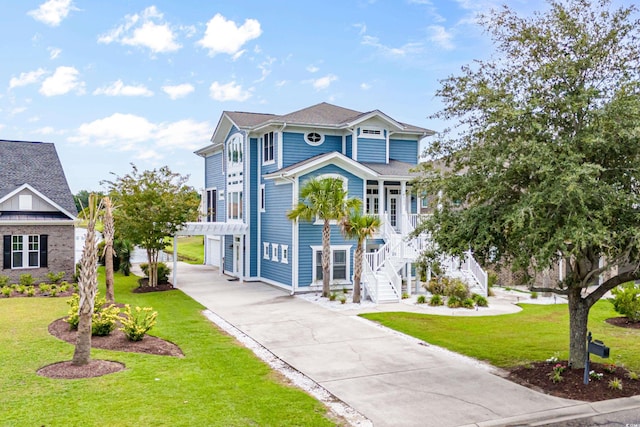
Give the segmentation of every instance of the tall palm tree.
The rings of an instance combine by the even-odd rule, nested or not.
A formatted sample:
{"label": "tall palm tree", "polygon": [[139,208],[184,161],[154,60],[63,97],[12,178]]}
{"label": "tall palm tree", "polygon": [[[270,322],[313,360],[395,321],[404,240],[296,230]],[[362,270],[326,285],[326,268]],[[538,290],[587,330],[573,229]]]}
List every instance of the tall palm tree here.
{"label": "tall palm tree", "polygon": [[286,214],[290,220],[316,221],[316,218],[323,221],[322,240],[322,262],[323,280],[322,297],[328,297],[330,293],[330,245],[331,221],[340,221],[350,210],[359,208],[361,201],[354,198],[347,198],[347,190],[343,185],[343,181],[338,178],[315,178],[306,182],[300,190],[300,200],[297,206]]}
{"label": "tall palm tree", "polygon": [[72,361],[72,365],[79,366],[86,365],[90,360],[92,325],[92,317],[97,289],[97,271],[98,251],[96,243],[95,228],[97,218],[100,207],[98,205],[96,194],[91,194],[89,198],[87,231],[81,258],[80,263],[80,273],[78,281],[79,300],[79,317],[78,330],[75,349]]}
{"label": "tall palm tree", "polygon": [[103,198],[104,213],[103,214],[103,235],[105,243],[104,251],[105,267],[106,300],[109,303],[115,303],[114,288],[114,271],[113,250],[114,236],[115,232],[114,225],[114,221],[112,211],[112,204],[110,199],[108,196]]}
{"label": "tall palm tree", "polygon": [[346,238],[357,240],[357,246],[354,255],[354,269],[353,300],[354,303],[360,303],[361,299],[361,294],[360,285],[362,274],[363,265],[364,243],[366,239],[372,237],[381,224],[379,217],[371,215],[362,215],[359,210],[351,210],[348,216],[345,216],[341,222],[341,229]]}

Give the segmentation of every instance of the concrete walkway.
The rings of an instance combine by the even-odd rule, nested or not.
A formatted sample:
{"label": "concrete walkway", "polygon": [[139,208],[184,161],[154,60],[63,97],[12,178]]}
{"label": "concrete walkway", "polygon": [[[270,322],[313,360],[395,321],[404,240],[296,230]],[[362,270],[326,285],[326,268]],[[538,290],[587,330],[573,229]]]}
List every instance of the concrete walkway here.
{"label": "concrete walkway", "polygon": [[[488,366],[440,348],[419,342],[357,317],[351,312],[332,311],[262,283],[239,283],[219,274],[216,268],[179,263],[177,287],[226,321],[363,415],[376,426],[435,426],[440,427],[470,425],[534,425],[528,421],[599,413],[594,405],[552,397],[515,384],[494,374]],[[640,399],[630,402],[640,408]]]}

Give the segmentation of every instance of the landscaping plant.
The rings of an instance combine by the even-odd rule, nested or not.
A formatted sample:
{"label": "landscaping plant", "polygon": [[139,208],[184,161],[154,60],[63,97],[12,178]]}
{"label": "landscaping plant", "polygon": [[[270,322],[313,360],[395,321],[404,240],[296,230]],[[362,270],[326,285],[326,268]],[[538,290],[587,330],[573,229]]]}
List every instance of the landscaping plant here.
{"label": "landscaping plant", "polygon": [[632,322],[640,322],[640,287],[633,282],[629,282],[612,289],[613,298],[609,299],[614,304],[614,309],[620,314],[627,317],[628,320]]}
{"label": "landscaping plant", "polygon": [[132,341],[139,341],[143,339],[145,334],[156,324],[157,312],[152,312],[152,307],[146,307],[142,308],[137,306],[134,312],[132,312],[131,307],[128,303],[125,306],[121,320],[122,326],[120,330],[124,332],[128,339]]}

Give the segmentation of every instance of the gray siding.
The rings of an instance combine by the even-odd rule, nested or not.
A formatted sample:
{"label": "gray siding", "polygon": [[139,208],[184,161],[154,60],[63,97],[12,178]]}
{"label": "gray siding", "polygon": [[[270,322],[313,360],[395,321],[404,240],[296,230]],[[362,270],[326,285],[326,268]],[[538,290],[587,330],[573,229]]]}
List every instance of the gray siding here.
{"label": "gray siding", "polygon": [[412,164],[417,164],[419,155],[418,141],[390,139],[389,146],[389,155],[390,159],[398,160],[404,162]]}

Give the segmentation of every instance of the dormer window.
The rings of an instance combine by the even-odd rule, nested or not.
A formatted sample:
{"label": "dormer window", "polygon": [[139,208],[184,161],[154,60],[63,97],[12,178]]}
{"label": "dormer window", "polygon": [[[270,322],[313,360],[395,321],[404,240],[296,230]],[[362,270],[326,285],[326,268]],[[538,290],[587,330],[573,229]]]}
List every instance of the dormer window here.
{"label": "dormer window", "polygon": [[324,141],[324,135],[321,134],[317,132],[309,132],[305,134],[305,139],[306,143],[310,145],[315,146],[321,145]]}

